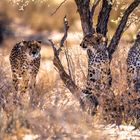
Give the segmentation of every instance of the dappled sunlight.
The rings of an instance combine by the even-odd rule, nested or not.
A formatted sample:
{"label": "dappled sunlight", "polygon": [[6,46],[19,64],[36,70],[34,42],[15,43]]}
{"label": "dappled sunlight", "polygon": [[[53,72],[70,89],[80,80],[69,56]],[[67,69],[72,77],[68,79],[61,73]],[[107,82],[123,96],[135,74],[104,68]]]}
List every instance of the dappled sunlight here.
{"label": "dappled sunlight", "polygon": [[[2,106],[5,108],[0,110],[2,115],[0,120],[1,126],[1,137],[5,140],[24,139],[22,140],[47,139],[53,139],[57,138],[64,139],[100,139],[102,137],[105,139],[116,139],[120,140],[132,138],[138,140],[140,135],[139,130],[131,131],[135,128],[133,126],[121,125],[119,127],[115,125],[107,125],[102,124],[98,116],[92,117],[82,111],[79,105],[79,103],[75,98],[65,87],[63,83],[60,79],[57,71],[53,65],[52,58],[53,54],[51,48],[46,48],[45,45],[42,49],[44,54],[49,54],[43,56],[40,69],[37,78],[36,92],[33,96],[34,98],[32,102],[33,107],[27,107],[21,110],[11,102],[13,100],[11,88],[12,85],[11,80],[11,74],[9,62],[8,57],[8,50],[6,56],[2,59],[0,72],[4,72],[0,78],[0,84],[4,84],[6,86],[3,90],[1,89],[0,95],[4,94]],[[124,72],[125,72],[124,63],[121,63],[122,66],[118,67],[118,60],[125,60],[126,55],[122,53],[123,49],[128,49],[132,45],[128,43],[122,42],[120,48],[115,54],[112,63],[113,85],[116,94],[119,94],[126,89],[124,89],[125,85],[127,89]],[[74,49],[76,47],[69,41],[71,47],[68,49],[74,64],[75,78],[79,86],[83,86],[84,82],[84,74],[86,77],[87,57],[85,51],[80,48]],[[61,58],[63,61],[65,57],[63,54]],[[6,115],[10,114],[12,116],[10,118]],[[6,73],[7,78],[3,77]],[[65,62],[64,65],[68,65]],[[5,79],[5,82],[1,79]]]}

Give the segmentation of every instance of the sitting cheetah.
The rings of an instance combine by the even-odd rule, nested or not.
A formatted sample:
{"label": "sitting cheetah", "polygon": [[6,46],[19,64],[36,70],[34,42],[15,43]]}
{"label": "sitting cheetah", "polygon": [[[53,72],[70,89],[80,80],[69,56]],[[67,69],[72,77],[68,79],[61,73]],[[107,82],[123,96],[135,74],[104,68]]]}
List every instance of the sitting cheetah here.
{"label": "sitting cheetah", "polygon": [[[140,127],[140,31],[137,35],[135,42],[131,49],[129,51],[127,59],[127,75],[128,91],[127,96],[129,97],[125,103],[128,102],[129,110],[127,111],[129,115],[130,114],[133,118],[135,118],[136,125],[135,123],[136,128],[139,127]],[[126,99],[126,94],[125,97]]]}
{"label": "sitting cheetah", "polygon": [[130,50],[129,51],[127,59],[127,82],[130,90],[133,92],[133,91],[136,92],[140,91],[140,32],[139,32],[136,39],[134,44]]}
{"label": "sitting cheetah", "polygon": [[12,73],[13,83],[14,86],[16,91],[20,91],[18,92],[22,93],[26,92],[28,88],[33,89],[35,85],[36,77],[39,70],[40,64],[41,55],[40,54],[41,46],[40,41],[36,41],[32,40],[34,41],[22,41],[16,44],[13,48],[10,55],[10,61]]}
{"label": "sitting cheetah", "polygon": [[106,45],[106,38],[104,37],[100,34],[92,34],[94,35],[89,35],[85,36],[81,44],[82,47],[87,49],[88,61],[88,71],[87,82],[87,86],[85,86],[89,89],[94,90],[96,89],[97,90],[103,91],[110,88],[112,80],[111,75],[110,66],[110,62],[108,52]]}
{"label": "sitting cheetah", "polygon": [[[81,95],[83,96],[87,96],[91,101],[94,106],[93,108],[96,108],[98,104],[99,104],[97,98],[102,94],[100,93],[105,93],[111,87],[112,79],[110,68],[110,63],[108,51],[106,45],[107,47],[107,39],[100,34],[96,34],[96,33],[94,34],[90,34],[85,36],[81,44],[79,45],[83,46],[81,47],[87,49],[88,61],[88,71],[86,88],[83,90]],[[81,104],[85,104],[83,103],[85,102],[81,100]],[[95,98],[94,96],[95,94]],[[86,105],[82,105],[84,106]]]}

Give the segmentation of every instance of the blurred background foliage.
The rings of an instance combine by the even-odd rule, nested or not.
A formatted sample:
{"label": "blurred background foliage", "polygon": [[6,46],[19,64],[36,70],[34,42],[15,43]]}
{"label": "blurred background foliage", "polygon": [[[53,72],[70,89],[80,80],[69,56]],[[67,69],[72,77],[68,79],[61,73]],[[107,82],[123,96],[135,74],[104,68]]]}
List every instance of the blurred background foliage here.
{"label": "blurred background foliage", "polygon": [[[63,1],[64,0],[0,0],[0,22],[5,24],[3,25],[5,25],[11,22],[18,23],[22,24],[31,28],[36,31],[44,31],[42,30],[52,31],[56,30],[60,32],[61,31],[63,30],[63,18],[66,14],[69,20],[70,28],[71,26],[70,31],[77,32],[81,31],[80,20],[79,22],[79,17],[74,0],[66,0],[63,4],[53,16],[52,14]],[[132,1],[133,0],[114,0],[113,3],[113,9],[111,13],[109,25],[109,37],[111,37],[115,30],[117,26],[121,16],[123,12],[129,5]],[[132,24],[129,28],[125,34],[126,39],[132,39],[136,33],[136,32],[140,27],[139,17],[140,15],[140,8],[139,6],[131,16],[128,22],[128,26],[131,23],[136,21],[136,23]],[[94,24],[96,26],[97,19],[99,11],[101,7],[101,3],[100,3],[95,13]],[[91,3],[94,1],[95,0],[92,0]]]}

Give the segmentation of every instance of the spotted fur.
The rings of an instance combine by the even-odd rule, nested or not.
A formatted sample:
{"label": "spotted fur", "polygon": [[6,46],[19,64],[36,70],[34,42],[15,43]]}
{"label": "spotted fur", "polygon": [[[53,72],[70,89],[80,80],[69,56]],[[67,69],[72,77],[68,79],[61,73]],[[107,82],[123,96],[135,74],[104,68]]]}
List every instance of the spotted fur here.
{"label": "spotted fur", "polygon": [[[110,63],[108,51],[106,45],[107,47],[107,39],[100,34],[95,34],[97,33],[89,35],[88,35],[84,37],[82,42],[81,43],[81,47],[85,49],[87,49],[88,61],[88,68],[87,83],[85,88],[82,92],[82,96],[83,95],[89,98],[89,96],[91,101],[90,101],[92,105],[93,111],[92,113],[94,114],[97,106],[98,106],[99,102],[97,98],[103,93],[109,89],[110,89],[112,81],[112,78],[110,68]],[[84,100],[82,98],[81,102],[82,106],[85,106]]]}
{"label": "spotted fur", "polygon": [[104,37],[100,34],[95,34],[91,35],[85,36],[81,44],[82,47],[87,49],[88,61],[88,67],[87,84],[86,88],[93,90],[98,90],[103,91],[110,88],[112,80],[111,78],[110,63],[108,51],[106,45],[106,38]]}
{"label": "spotted fur", "polygon": [[134,44],[130,50],[129,51],[127,59],[127,81],[129,89],[133,92],[137,92],[139,91],[140,93],[140,31],[138,35],[137,34],[137,39],[136,39]]}
{"label": "spotted fur", "polygon": [[10,61],[12,73],[13,84],[15,88],[16,91],[25,92],[29,88],[34,88],[37,74],[39,70],[40,65],[40,61],[41,57],[40,52],[41,48],[40,43],[42,42],[36,41],[21,41],[15,45],[11,51],[10,57]]}

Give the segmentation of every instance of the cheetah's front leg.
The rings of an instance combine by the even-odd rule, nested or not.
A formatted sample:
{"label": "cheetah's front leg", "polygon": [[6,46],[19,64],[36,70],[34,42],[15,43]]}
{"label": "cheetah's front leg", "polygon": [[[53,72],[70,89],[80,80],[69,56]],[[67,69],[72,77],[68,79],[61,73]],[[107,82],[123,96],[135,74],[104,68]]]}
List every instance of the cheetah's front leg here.
{"label": "cheetah's front leg", "polygon": [[19,77],[18,79],[19,76],[17,72],[16,73],[14,69],[12,75],[13,87],[14,85],[15,92],[13,92],[13,102],[14,104],[18,104],[19,102],[19,95],[18,97],[19,93],[19,88],[20,90],[19,86],[20,82],[19,84]]}
{"label": "cheetah's front leg", "polygon": [[13,87],[14,85],[15,91],[18,91],[19,87],[18,75],[17,74],[13,72],[12,75]]}
{"label": "cheetah's front leg", "polygon": [[36,77],[36,75],[32,75],[31,73],[29,80],[30,78],[29,82],[28,86],[29,86],[28,90],[29,92],[30,100],[30,104],[33,108],[33,103],[35,91]]}
{"label": "cheetah's front leg", "polygon": [[28,72],[24,69],[21,70],[19,75],[21,75],[21,78],[19,80],[19,89],[18,94],[20,103],[22,107],[28,107],[30,99],[29,91],[28,90],[29,76]]}

